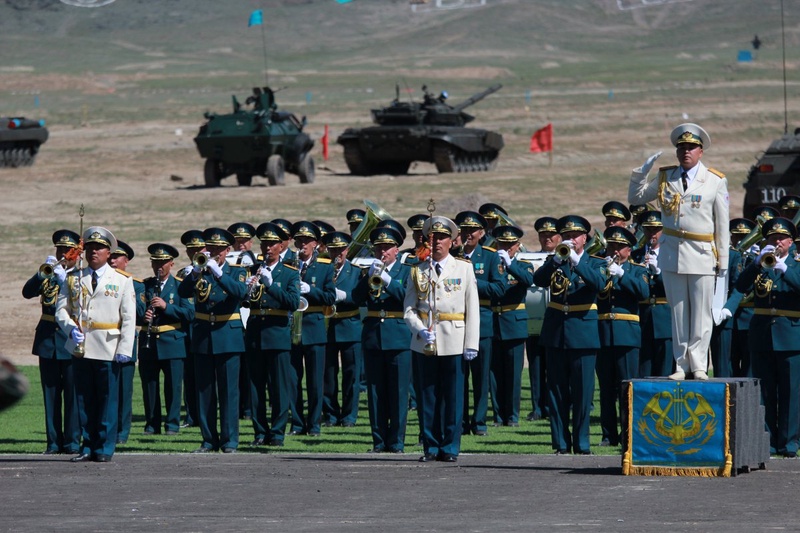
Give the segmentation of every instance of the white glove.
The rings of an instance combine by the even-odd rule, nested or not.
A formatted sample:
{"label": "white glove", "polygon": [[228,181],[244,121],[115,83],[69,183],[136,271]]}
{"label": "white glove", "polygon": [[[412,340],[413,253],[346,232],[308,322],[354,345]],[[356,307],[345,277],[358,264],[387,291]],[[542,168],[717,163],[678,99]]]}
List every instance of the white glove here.
{"label": "white glove", "polygon": [[57,263],[58,261],[56,257],[51,255],[48,255],[45,261],[45,264],[53,265]]}
{"label": "white glove", "polygon": [[787,266],[785,262],[777,261],[773,269],[782,273],[785,273],[787,269]]}
{"label": "white glove", "polygon": [[221,266],[214,260],[210,259],[207,264],[208,269],[212,272],[215,277],[220,278],[223,273]]}
{"label": "white glove", "polygon": [[420,332],[420,337],[424,340],[425,340],[427,344],[431,344],[435,342],[436,338],[436,335],[435,330],[429,330],[425,329]]}
{"label": "white glove", "polygon": [[340,302],[346,299],[347,295],[346,292],[340,289],[336,288],[335,290],[336,294],[336,298],[335,300],[336,302]]}
{"label": "white glove", "polygon": [[718,274],[719,277],[725,277],[727,274],[727,269],[719,269]]}
{"label": "white glove", "polygon": [[392,279],[390,274],[385,270],[381,273],[381,278],[385,286],[388,286],[391,282]]}
{"label": "white glove", "polygon": [[732,318],[732,314],[730,310],[726,308],[722,308],[720,312],[720,317],[722,322],[728,319]]}
{"label": "white glove", "polygon": [[127,363],[131,361],[132,357],[127,355],[121,354],[116,354],[113,360],[119,363]]}
{"label": "white glove", "polygon": [[664,153],[660,151],[650,156],[642,166],[640,170],[641,173],[646,176],[649,173],[657,159]]}
{"label": "white glove", "polygon": [[[189,265],[183,268],[183,276],[184,278],[188,276],[193,272],[195,272],[193,265]],[[200,273],[199,272],[199,268],[196,272]]]}
{"label": "white glove", "polygon": [[753,255],[758,255],[761,250],[759,245],[758,244],[754,244],[748,249],[747,253]]}
{"label": "white glove", "polygon": [[608,272],[611,276],[615,277],[620,278],[624,275],[624,270],[621,264],[611,263],[608,267]]}
{"label": "white glove", "polygon": [[77,344],[81,344],[85,339],[85,335],[76,327],[75,326],[70,333],[70,338]]}
{"label": "white glove", "polygon": [[576,251],[572,248],[570,253],[569,260],[572,266],[575,267],[579,264],[580,260],[580,258]]}
{"label": "white glove", "polygon": [[467,361],[471,361],[476,358],[477,358],[478,354],[478,350],[469,349],[465,349],[464,353],[463,354],[463,358]]}
{"label": "white glove", "polygon": [[260,268],[258,272],[260,276],[261,283],[266,287],[271,286],[273,280],[270,269],[265,268]]}
{"label": "white glove", "polygon": [[498,249],[497,254],[507,268],[510,265],[512,261],[507,251],[505,250],[499,250]]}
{"label": "white glove", "polygon": [[567,246],[572,250],[576,249],[575,248],[575,244],[573,240],[569,239],[567,240],[565,240],[561,243]]}
{"label": "white glove", "polygon": [[764,256],[771,253],[774,253],[776,249],[775,246],[771,245],[766,245],[761,251],[757,258],[757,263],[759,263],[760,264]]}
{"label": "white glove", "polygon": [[310,292],[310,288],[311,288],[309,284],[305,282],[300,282],[300,293],[302,294],[306,294]]}
{"label": "white glove", "polygon": [[375,259],[371,265],[370,266],[368,273],[369,276],[373,276],[377,270],[381,268],[382,264],[381,260]]}
{"label": "white glove", "polygon": [[65,281],[66,277],[66,271],[63,266],[64,265],[59,264],[58,263],[53,270],[53,272],[59,283],[63,283]]}
{"label": "white glove", "polygon": [[656,256],[651,256],[647,259],[648,267],[653,274],[657,275],[661,273],[661,269],[658,266],[658,260]]}

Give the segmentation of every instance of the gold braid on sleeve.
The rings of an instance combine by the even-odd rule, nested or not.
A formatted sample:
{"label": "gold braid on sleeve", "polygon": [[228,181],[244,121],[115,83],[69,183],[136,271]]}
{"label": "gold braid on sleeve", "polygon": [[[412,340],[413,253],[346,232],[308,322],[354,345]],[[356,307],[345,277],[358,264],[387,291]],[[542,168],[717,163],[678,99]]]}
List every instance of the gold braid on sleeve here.
{"label": "gold braid on sleeve", "polygon": [[666,215],[673,215],[677,221],[681,199],[680,195],[676,194],[673,194],[671,200],[667,201],[666,198],[667,178],[666,171],[662,170],[659,174],[659,182],[657,198],[657,203]]}

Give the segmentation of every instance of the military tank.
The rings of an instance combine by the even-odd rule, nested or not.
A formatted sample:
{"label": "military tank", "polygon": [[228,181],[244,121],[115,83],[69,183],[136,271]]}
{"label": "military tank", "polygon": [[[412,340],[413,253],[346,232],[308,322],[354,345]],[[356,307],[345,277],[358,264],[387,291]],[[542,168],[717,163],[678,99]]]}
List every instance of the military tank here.
{"label": "military tank", "polygon": [[23,117],[0,117],[0,167],[9,167],[13,168],[32,165],[41,145],[48,140],[49,133],[42,120],[27,119]]}
{"label": "military tank", "polygon": [[406,175],[412,162],[421,161],[434,163],[439,173],[488,171],[495,168],[499,153],[504,144],[502,135],[488,130],[464,127],[475,118],[463,110],[499,90],[503,86],[497,84],[456,105],[448,105],[445,91],[438,97],[432,94],[423,86],[424,100],[420,102],[400,102],[398,85],[396,89],[396,98],[389,106],[371,111],[375,126],[364,128],[348,128],[337,138],[337,143],[343,146],[345,162],[352,174],[364,176],[379,174]]}
{"label": "military tank", "polygon": [[778,201],[785,195],[800,195],[800,128],[796,128],[793,133],[788,133],[773,141],[753,166],[749,170],[746,181],[743,185],[746,190],[743,208],[743,213],[745,217],[749,216],[757,207],[762,205],[777,206]]}
{"label": "military tank", "polygon": [[285,171],[297,174],[301,183],[313,183],[315,178],[315,165],[310,153],[315,143],[303,130],[306,123],[305,117],[300,120],[289,112],[279,111],[275,99],[275,91],[268,87],[255,87],[243,106],[232,95],[233,113],[227,114],[204,113],[206,122],[202,124],[194,141],[201,157],[205,158],[204,179],[206,187],[218,187],[222,179],[235,174],[240,186],[251,186],[253,176],[266,176],[270,185],[285,185]]}

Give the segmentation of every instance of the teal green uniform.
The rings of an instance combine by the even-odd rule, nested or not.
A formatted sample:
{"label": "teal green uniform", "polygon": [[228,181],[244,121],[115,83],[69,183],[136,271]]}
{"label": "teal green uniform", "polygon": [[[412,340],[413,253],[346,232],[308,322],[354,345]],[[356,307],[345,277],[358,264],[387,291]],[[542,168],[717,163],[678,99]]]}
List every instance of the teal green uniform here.
{"label": "teal green uniform", "polygon": [[[202,447],[215,450],[222,448],[237,449],[239,441],[239,429],[238,420],[239,394],[238,385],[240,358],[244,350],[244,329],[239,313],[241,303],[245,298],[248,290],[245,281],[247,274],[246,269],[223,263],[220,267],[223,273],[218,279],[209,271],[203,271],[200,276],[207,284],[201,295],[196,289],[197,278],[193,275],[188,276],[179,284],[178,293],[182,298],[194,298],[195,314],[191,328],[191,350],[195,356],[195,372],[198,407],[198,422],[203,438]],[[217,407],[219,403],[220,428],[217,430]]]}
{"label": "teal green uniform", "polygon": [[724,306],[733,313],[746,294],[753,290],[754,296],[754,314],[750,323],[750,347],[754,377],[761,381],[762,402],[765,408],[766,424],[770,434],[771,452],[792,455],[797,454],[800,441],[800,341],[800,263],[790,255],[786,260],[787,269],[784,274],[774,269],[764,269],[756,261],[749,265],[742,273],[736,283],[735,290]]}
{"label": "teal green uniform", "polygon": [[352,292],[354,302],[367,308],[367,314],[363,322],[362,339],[368,398],[368,406],[374,451],[403,452],[408,409],[409,388],[411,377],[411,333],[403,318],[405,293],[410,271],[409,266],[395,260],[388,272],[392,279],[388,285],[383,287],[379,296],[370,290],[367,276],[362,276]]}
{"label": "teal green uniform", "polygon": [[[328,424],[349,426],[355,424],[358,416],[359,384],[363,366],[363,357],[361,341],[362,325],[359,307],[353,299],[352,293],[361,276],[361,269],[346,261],[335,280],[335,287],[345,292],[347,298],[336,303],[336,314],[329,319],[324,381],[323,418]],[[338,398],[339,394],[338,379],[340,356],[341,360],[342,381],[341,392],[342,399],[340,404]]]}
{"label": "teal green uniform", "polygon": [[495,425],[518,425],[521,396],[521,379],[524,362],[524,354],[525,342],[528,336],[527,322],[528,318],[525,304],[528,288],[533,285],[534,268],[531,262],[514,259],[507,268],[499,259],[496,268],[505,286],[502,295],[491,300],[494,320],[491,362],[491,378]]}
{"label": "teal green uniform", "polygon": [[[118,425],[117,444],[125,444],[129,437],[132,424],[133,413],[132,402],[134,381],[136,370],[138,347],[138,336],[134,341],[134,345],[130,361],[123,363],[119,363],[119,388]],[[140,308],[142,306],[142,316],[144,312],[141,302],[141,296],[144,292],[144,285],[141,279],[131,277],[133,283],[137,304],[137,325],[140,325],[138,319]],[[131,276],[127,272],[126,275]]]}
{"label": "teal green uniform", "polygon": [[[180,414],[184,365],[187,354],[186,338],[189,327],[194,317],[194,303],[178,294],[178,280],[169,275],[161,288],[161,282],[155,277],[146,278],[143,283],[144,290],[138,298],[137,315],[142,326],[138,339],[139,373],[142,385],[145,423],[145,433],[161,433],[162,423],[165,431],[178,433],[180,426]],[[150,325],[144,320],[144,315],[151,301],[158,294],[166,303],[166,309],[157,311]],[[163,405],[166,410],[166,416],[162,417],[162,408],[160,378],[162,372],[164,377],[164,400]]]}
{"label": "teal green uniform", "polygon": [[44,403],[45,436],[47,444],[46,453],[79,453],[80,449],[81,428],[76,394],[73,356],[64,347],[68,337],[57,325],[55,319],[56,302],[59,290],[58,282],[54,279],[51,281],[42,279],[37,273],[26,282],[21,293],[27,300],[41,296],[41,315],[35,331],[32,353],[39,357],[39,367]]}
{"label": "teal green uniform", "polygon": [[[604,273],[605,261],[583,253],[577,266],[572,267],[569,260],[558,266],[552,257],[534,273],[534,281],[537,286],[550,288],[551,301],[545,314],[540,342],[545,346],[552,446],[559,453],[589,453],[590,408],[594,391],[594,376],[596,355],[600,346],[596,298],[607,282]],[[570,433],[570,406],[572,410],[572,430]]]}
{"label": "teal green uniform", "polygon": [[[296,268],[277,262],[271,272],[273,282],[268,288],[259,283],[250,300],[250,311],[246,331],[246,356],[249,369],[252,420],[256,442],[262,438],[276,444],[283,442],[289,417],[293,372],[291,361],[291,314],[298,308],[300,299],[299,286],[299,275]],[[266,394],[269,388],[270,418],[267,418]],[[251,271],[255,276],[261,265],[254,265]]]}
{"label": "teal green uniform", "polygon": [[[327,342],[326,323],[322,308],[332,306],[335,302],[335,288],[333,282],[333,269],[330,259],[316,258],[307,265],[304,272],[300,271],[300,281],[310,284],[310,292],[301,295],[307,299],[309,307],[302,315],[302,343],[293,346],[291,356],[293,372],[291,399],[292,419],[292,432],[305,433],[317,436],[320,432],[324,386],[323,381],[325,358],[325,346]],[[305,370],[308,412],[304,416],[303,401],[303,377]]]}
{"label": "teal green uniform", "polygon": [[649,295],[649,276],[642,266],[629,262],[621,264],[624,273],[622,277],[609,279],[597,298],[599,334],[601,346],[596,363],[596,370],[600,392],[600,411],[602,438],[615,447],[620,441],[617,412],[618,402],[622,415],[622,428],[626,428],[626,415],[627,411],[622,394],[622,381],[639,378],[639,349],[641,345],[641,331],[639,319],[639,302]]}
{"label": "teal green uniform", "polygon": [[[673,372],[674,359],[672,349],[671,308],[667,301],[661,273],[655,274],[651,269],[645,268],[648,278],[648,295],[639,302],[640,329],[642,333],[641,348],[639,354],[639,377],[660,376],[666,377]],[[645,260],[645,249],[641,248],[632,252],[631,258],[635,263],[643,264]]]}

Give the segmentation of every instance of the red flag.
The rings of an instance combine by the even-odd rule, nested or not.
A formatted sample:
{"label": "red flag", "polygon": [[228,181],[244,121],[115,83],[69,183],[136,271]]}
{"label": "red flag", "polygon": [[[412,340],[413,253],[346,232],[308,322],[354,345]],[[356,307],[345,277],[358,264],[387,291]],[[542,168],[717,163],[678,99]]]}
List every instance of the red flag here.
{"label": "red flag", "polygon": [[536,131],[531,138],[530,151],[534,153],[539,152],[552,152],[552,123],[548,123],[546,126]]}
{"label": "red flag", "polygon": [[323,155],[323,159],[327,162],[329,155],[328,145],[329,139],[329,128],[327,123],[324,128],[324,134],[321,139]]}

